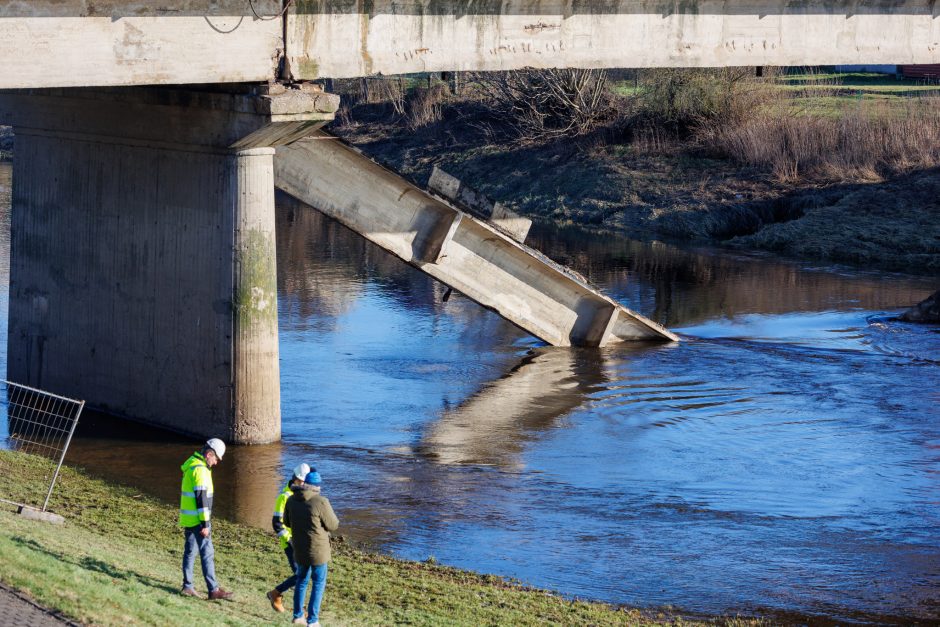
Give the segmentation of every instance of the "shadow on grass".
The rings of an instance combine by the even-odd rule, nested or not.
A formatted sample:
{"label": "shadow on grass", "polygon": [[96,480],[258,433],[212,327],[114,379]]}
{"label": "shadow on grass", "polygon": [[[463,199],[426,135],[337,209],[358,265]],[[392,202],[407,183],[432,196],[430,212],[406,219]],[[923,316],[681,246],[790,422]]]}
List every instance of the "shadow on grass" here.
{"label": "shadow on grass", "polygon": [[53,551],[43,546],[34,540],[23,538],[19,536],[13,536],[12,541],[23,548],[38,553],[46,555],[60,562],[72,565],[87,571],[97,572],[114,579],[132,582],[137,582],[146,586],[173,594],[178,594],[178,589],[158,579],[127,569],[121,569],[99,559],[87,556],[82,558],[76,559],[59,552]]}

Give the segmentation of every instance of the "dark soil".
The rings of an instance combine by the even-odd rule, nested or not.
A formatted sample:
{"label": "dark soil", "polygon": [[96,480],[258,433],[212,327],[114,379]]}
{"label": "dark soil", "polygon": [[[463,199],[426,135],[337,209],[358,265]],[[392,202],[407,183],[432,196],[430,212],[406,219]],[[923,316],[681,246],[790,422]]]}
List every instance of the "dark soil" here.
{"label": "dark soil", "polygon": [[329,129],[379,161],[424,187],[435,164],[514,210],[533,219],[580,226],[639,239],[666,239],[728,245],[737,248],[766,250],[806,260],[830,261],[886,270],[940,275],[940,172],[930,169],[875,183],[839,183],[812,181],[783,183],[764,172],[701,154],[694,146],[678,142],[653,147],[614,142],[601,136],[535,145],[518,145],[494,141],[476,125],[474,117],[449,108],[443,121],[414,130],[394,121],[382,107],[362,106],[353,111],[352,122]]}

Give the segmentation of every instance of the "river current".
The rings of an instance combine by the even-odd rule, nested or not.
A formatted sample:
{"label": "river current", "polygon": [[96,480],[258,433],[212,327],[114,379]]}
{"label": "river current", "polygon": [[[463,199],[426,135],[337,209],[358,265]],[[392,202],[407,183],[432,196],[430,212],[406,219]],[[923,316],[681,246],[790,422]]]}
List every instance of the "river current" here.
{"label": "river current", "polygon": [[[531,235],[530,244],[582,273],[625,305],[667,325],[684,338],[679,344],[622,344],[599,351],[548,348],[457,293],[445,301],[443,287],[300,203],[279,196],[277,220],[283,443],[232,449],[216,473],[217,509],[225,516],[267,528],[275,495],[293,464],[303,460],[318,468],[348,540],[406,558],[439,562],[514,578],[576,597],[701,614],[766,613],[782,618],[889,623],[940,620],[940,328],[900,323],[893,316],[939,287],[938,279],[798,264],[761,256],[644,243],[546,228]],[[69,460],[176,504],[180,463],[196,445],[191,440],[88,414],[69,454]],[[0,166],[0,255],[3,361],[5,357],[9,235],[9,166]]]}

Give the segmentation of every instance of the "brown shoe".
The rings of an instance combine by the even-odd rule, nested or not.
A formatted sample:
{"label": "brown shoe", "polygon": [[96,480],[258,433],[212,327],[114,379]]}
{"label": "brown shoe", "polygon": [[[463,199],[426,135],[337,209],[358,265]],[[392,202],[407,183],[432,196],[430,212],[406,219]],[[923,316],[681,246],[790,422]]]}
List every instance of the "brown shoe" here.
{"label": "brown shoe", "polygon": [[282,601],[282,595],[276,588],[267,593],[266,595],[271,604],[272,608],[277,612],[281,613],[285,611]]}
{"label": "brown shoe", "polygon": [[192,588],[185,587],[180,589],[180,594],[184,596],[199,597],[198,593]]}
{"label": "brown shoe", "polygon": [[233,596],[232,592],[224,590],[224,589],[220,587],[208,593],[208,600],[231,600]]}

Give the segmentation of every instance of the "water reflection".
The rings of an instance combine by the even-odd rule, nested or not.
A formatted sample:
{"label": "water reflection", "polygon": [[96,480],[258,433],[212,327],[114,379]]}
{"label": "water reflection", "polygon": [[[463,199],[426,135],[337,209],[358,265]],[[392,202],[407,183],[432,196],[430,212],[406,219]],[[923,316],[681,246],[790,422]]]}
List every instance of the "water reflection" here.
{"label": "water reflection", "polygon": [[603,352],[596,350],[576,350],[544,348],[531,351],[519,363],[496,381],[484,385],[482,389],[452,409],[444,409],[440,418],[429,426],[419,450],[437,463],[493,465],[517,471],[523,468],[520,456],[529,440],[554,427],[559,419],[581,405],[605,378]]}
{"label": "water reflection", "polygon": [[660,242],[647,243],[593,235],[571,228],[556,231],[533,228],[530,243],[561,263],[568,264],[635,308],[667,326],[685,326],[720,317],[730,318],[746,314],[773,314],[851,308],[874,310],[892,309],[911,305],[926,297],[937,283],[937,278],[859,272],[840,268],[781,262],[764,255],[702,249],[685,250]]}

